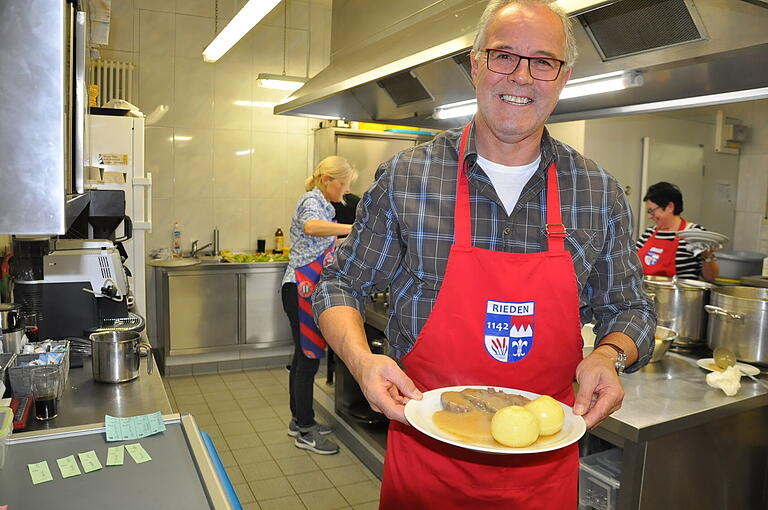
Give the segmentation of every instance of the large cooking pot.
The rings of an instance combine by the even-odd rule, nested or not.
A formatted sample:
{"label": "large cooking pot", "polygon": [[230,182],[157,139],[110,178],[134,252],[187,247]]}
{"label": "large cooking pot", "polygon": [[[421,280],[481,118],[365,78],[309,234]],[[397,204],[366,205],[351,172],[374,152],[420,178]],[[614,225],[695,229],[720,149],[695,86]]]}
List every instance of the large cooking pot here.
{"label": "large cooking pot", "polygon": [[709,295],[714,284],[692,279],[682,279],[657,276],[644,276],[644,288],[654,302],[654,307],[657,313],[657,325],[671,329],[678,334],[673,343],[681,345],[692,345],[704,342],[707,323],[707,316],[703,307],[709,302]]}
{"label": "large cooking pot", "polygon": [[768,366],[768,289],[742,286],[729,286],[714,289],[711,294],[711,304],[705,307],[709,316],[707,340],[710,348],[725,347],[733,352],[738,360]]}
{"label": "large cooking pot", "polygon": [[141,351],[147,351],[147,372],[152,374],[152,360],[151,347],[147,344],[141,342],[141,334],[131,331],[107,331],[90,334],[90,339],[92,343],[92,366],[93,376],[96,381],[108,383],[118,383],[130,381],[139,376],[140,358]]}

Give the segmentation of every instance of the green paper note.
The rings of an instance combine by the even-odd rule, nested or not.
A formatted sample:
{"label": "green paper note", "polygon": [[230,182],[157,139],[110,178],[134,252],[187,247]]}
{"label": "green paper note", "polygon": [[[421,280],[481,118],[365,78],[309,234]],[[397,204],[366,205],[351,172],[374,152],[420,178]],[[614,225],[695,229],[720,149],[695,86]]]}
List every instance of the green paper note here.
{"label": "green paper note", "polygon": [[150,461],[152,459],[140,443],[134,443],[136,444],[125,445],[125,448],[136,463],[138,464]]}
{"label": "green paper note", "polygon": [[34,485],[45,482],[52,481],[53,479],[51,472],[48,465],[47,461],[42,461],[38,463],[28,464],[28,468],[32,481]]}
{"label": "green paper note", "polygon": [[123,465],[124,461],[124,448],[122,445],[115,447],[109,447],[106,464],[108,466]]}
{"label": "green paper note", "polygon": [[94,450],[78,454],[79,459],[85,473],[87,473],[98,470],[102,469],[102,466]]}
{"label": "green paper note", "polygon": [[67,478],[80,475],[81,473],[73,454],[69,456],[61,459],[57,459],[57,463],[59,467],[62,477],[66,479]]}

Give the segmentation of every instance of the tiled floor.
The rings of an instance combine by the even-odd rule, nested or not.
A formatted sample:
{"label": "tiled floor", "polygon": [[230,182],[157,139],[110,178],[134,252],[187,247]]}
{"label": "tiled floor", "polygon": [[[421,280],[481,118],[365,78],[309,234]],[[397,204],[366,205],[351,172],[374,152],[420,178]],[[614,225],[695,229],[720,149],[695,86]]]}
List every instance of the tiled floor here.
{"label": "tiled floor", "polygon": [[287,433],[290,412],[288,404],[288,372],[282,368],[217,374],[165,378],[164,383],[174,411],[192,414],[200,427],[211,436],[245,510],[333,510],[338,509],[371,510],[377,508],[380,482],[359,460],[342,445],[340,454],[333,455],[318,455],[296,448]]}

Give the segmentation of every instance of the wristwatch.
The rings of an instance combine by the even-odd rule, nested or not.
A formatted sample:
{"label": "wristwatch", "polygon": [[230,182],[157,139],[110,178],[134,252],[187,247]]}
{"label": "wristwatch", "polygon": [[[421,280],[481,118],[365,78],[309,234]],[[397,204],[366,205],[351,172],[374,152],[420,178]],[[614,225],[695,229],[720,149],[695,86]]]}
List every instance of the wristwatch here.
{"label": "wristwatch", "polygon": [[605,342],[607,343],[601,343],[597,346],[600,347],[605,346],[613,348],[617,353],[617,360],[614,362],[614,366],[618,374],[624,373],[626,367],[627,357],[626,352],[621,348],[615,344]]}

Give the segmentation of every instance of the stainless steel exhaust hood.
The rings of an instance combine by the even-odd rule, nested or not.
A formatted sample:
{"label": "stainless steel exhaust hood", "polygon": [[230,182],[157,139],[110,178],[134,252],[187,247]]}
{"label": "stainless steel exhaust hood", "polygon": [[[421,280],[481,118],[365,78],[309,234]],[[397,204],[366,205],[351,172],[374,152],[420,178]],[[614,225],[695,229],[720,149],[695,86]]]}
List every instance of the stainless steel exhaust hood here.
{"label": "stainless steel exhaust hood", "polygon": [[[580,55],[572,75],[572,79],[625,70],[641,71],[644,81],[642,87],[560,101],[550,121],[571,120],[619,114],[629,107],[687,98],[768,87],[768,9],[750,0],[623,0],[592,2],[593,9],[574,12],[576,37]],[[332,54],[330,65],[275,108],[275,114],[327,117],[444,129],[466,123],[466,118],[438,120],[431,117],[435,107],[474,98],[474,91],[469,72],[469,51],[475,35],[477,21],[486,4],[486,0],[446,0],[410,8],[408,16],[402,14],[415,0],[386,2],[390,11],[381,12],[382,3],[374,0],[354,0],[354,8],[347,2],[334,2],[334,34],[338,30],[362,34],[367,26],[383,27],[372,37],[360,36]],[[370,19],[355,14],[364,13],[367,7],[372,14]],[[344,15],[343,9],[354,9],[351,14]],[[389,16],[391,24],[379,18]]]}

